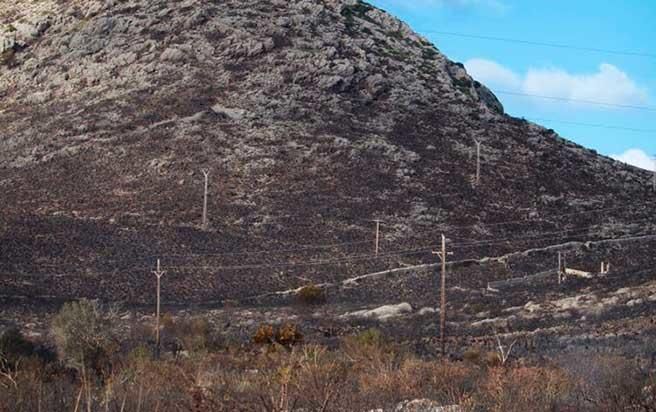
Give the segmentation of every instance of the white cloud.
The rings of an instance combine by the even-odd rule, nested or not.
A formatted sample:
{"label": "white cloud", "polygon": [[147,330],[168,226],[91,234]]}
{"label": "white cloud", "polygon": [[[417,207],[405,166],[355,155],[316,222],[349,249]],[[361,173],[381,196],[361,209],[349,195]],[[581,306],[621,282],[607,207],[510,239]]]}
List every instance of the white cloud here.
{"label": "white cloud", "polygon": [[647,170],[654,171],[655,167],[654,162],[648,155],[647,153],[640,149],[630,149],[619,155],[612,155],[611,157],[616,160]]}
{"label": "white cloud", "polygon": [[474,78],[482,83],[490,85],[495,85],[515,90],[521,87],[522,80],[519,76],[509,69],[493,61],[479,58],[475,58],[467,61],[465,64],[466,69]]}
{"label": "white cloud", "polygon": [[648,102],[648,95],[645,89],[640,88],[627,74],[611,64],[604,63],[599,66],[599,71],[591,74],[571,74],[559,69],[530,69],[525,77],[522,90],[527,93],[563,97],[572,99],[597,101],[618,104],[639,104]]}
{"label": "white cloud", "polygon": [[614,65],[603,63],[599,66],[598,71],[593,73],[573,74],[559,68],[531,68],[523,76],[491,60],[477,58],[466,61],[465,66],[472,76],[483,83],[493,88],[497,87],[516,92],[569,99],[593,101],[612,104],[627,104],[631,105],[644,104],[649,101],[649,95],[646,89],[640,86],[624,72]]}

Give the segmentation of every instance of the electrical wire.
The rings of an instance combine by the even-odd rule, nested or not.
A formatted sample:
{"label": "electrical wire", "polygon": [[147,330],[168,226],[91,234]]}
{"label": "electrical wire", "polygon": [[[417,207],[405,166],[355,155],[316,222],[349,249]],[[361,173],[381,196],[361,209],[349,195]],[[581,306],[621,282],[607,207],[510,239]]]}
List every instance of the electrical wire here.
{"label": "electrical wire", "polygon": [[593,105],[622,108],[627,109],[649,111],[656,112],[656,108],[655,107],[620,104],[581,99],[553,96],[549,96],[536,94],[517,92],[502,90],[491,90],[496,94],[501,94],[524,97],[538,98],[542,99],[586,104]]}
{"label": "electrical wire", "polygon": [[523,44],[526,45],[546,47],[556,48],[599,53],[610,54],[639,57],[656,58],[656,54],[644,52],[606,49],[593,47],[554,43],[511,38],[472,34],[445,31],[429,30],[423,30],[419,29],[418,31],[422,33],[434,34],[438,34],[450,36],[503,42]]}
{"label": "electrical wire", "polygon": [[552,122],[587,127],[600,128],[618,130],[628,131],[642,133],[656,134],[656,129],[641,129],[628,127],[607,125],[600,124],[596,124],[577,122],[564,120],[560,120],[541,118],[532,118],[528,119],[535,123],[540,122]]}

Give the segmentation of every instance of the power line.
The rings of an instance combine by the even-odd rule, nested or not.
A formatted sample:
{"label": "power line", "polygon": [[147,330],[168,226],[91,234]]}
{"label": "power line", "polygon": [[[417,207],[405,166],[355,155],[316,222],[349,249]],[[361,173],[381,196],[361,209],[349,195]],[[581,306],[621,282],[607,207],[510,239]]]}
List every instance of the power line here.
{"label": "power line", "polygon": [[237,252],[207,253],[172,254],[164,255],[152,255],[149,257],[210,257],[233,256],[239,256],[258,255],[267,254],[288,253],[311,250],[325,249],[329,249],[342,246],[358,245],[363,244],[370,244],[372,240],[368,240],[364,241],[360,241],[336,243],[332,244],[311,245],[301,246],[297,248],[276,250],[263,250],[259,251]]}
{"label": "power line", "polygon": [[656,107],[642,106],[618,104],[582,99],[553,96],[549,96],[527,93],[516,92],[500,90],[491,90],[497,94],[501,94],[524,97],[529,97],[550,100],[571,102],[602,106],[622,108],[635,110],[652,111],[656,112]]}
{"label": "power line", "polygon": [[[322,266],[334,264],[347,263],[366,260],[377,260],[385,258],[410,255],[422,253],[426,253],[439,245],[432,244],[427,246],[412,249],[400,250],[377,255],[371,254],[350,256],[334,259],[314,260],[316,261],[261,264],[226,266],[201,265],[199,266],[186,265],[180,266],[168,266],[167,269],[178,270],[201,270],[205,269],[218,270],[241,270],[264,269],[280,267],[291,267]],[[528,241],[540,241],[561,239],[565,237],[589,236],[588,232],[599,225],[583,228],[539,233],[532,236],[506,238],[464,243],[454,243],[450,246],[464,248],[497,244],[502,243],[525,243]],[[633,224],[642,223],[651,219],[644,219],[626,224]],[[554,236],[561,233],[564,236]]]}
{"label": "power line", "polygon": [[[294,248],[240,252],[198,253],[172,254],[162,254],[145,256],[144,258],[189,258],[212,257],[237,256],[247,256],[270,255],[335,248],[345,246],[371,244],[371,239],[367,240],[313,245],[300,245]],[[401,238],[406,239],[455,229],[478,228],[501,226],[515,224],[535,224],[536,220],[516,219],[502,222],[487,223],[481,222],[468,225],[452,225],[442,224],[439,228],[421,232],[413,233]],[[634,208],[648,206],[652,203],[648,203],[644,205],[619,206],[608,208],[604,208],[575,212],[571,212],[552,215],[538,219],[541,221],[569,216],[580,216],[584,215],[617,210],[631,210]],[[588,230],[594,226],[590,226],[586,228],[578,228],[548,232],[542,232],[538,235],[542,235],[575,231]],[[489,241],[481,241],[463,238],[449,237],[451,239],[471,241],[474,243],[486,243]],[[47,264],[39,266],[54,267],[64,267],[71,266],[68,264],[50,265]],[[645,219],[637,221],[627,222],[625,224],[634,224],[643,222]],[[438,247],[435,245],[430,245],[425,248]],[[467,245],[471,243],[462,243],[458,245]],[[409,250],[401,250],[402,253]],[[383,254],[382,258],[388,254]]]}
{"label": "power line", "polygon": [[[167,269],[180,271],[191,270],[210,270],[214,271],[245,270],[301,267],[322,266],[351,263],[360,261],[379,260],[384,258],[405,256],[428,253],[438,245],[428,245],[430,246],[385,254],[373,255],[364,255],[354,256],[337,259],[331,259],[300,262],[244,265],[226,266],[214,266],[210,265],[192,266],[167,266]],[[561,236],[511,238],[502,240],[493,240],[476,244],[452,244],[453,247],[465,248],[503,243],[522,243],[555,240],[562,240],[566,238],[586,236],[587,230],[580,230],[580,234],[572,234]],[[628,239],[635,238],[637,235],[631,235],[618,238],[605,238],[599,240],[609,240]],[[651,234],[644,234],[645,237]]]}
{"label": "power line", "polygon": [[321,266],[370,260],[376,260],[391,257],[404,256],[421,253],[426,253],[435,246],[429,246],[415,249],[411,249],[389,253],[376,255],[372,254],[350,256],[342,258],[318,260],[303,262],[282,262],[280,263],[224,266],[202,265],[198,266],[167,266],[167,269],[176,270],[197,270],[210,269],[214,271],[225,270],[243,270],[264,269],[284,267],[294,267]]}
{"label": "power line", "polygon": [[556,48],[599,53],[622,55],[639,57],[656,58],[656,54],[650,53],[633,51],[615,50],[599,48],[583,46],[536,41],[526,40],[511,38],[480,35],[454,32],[431,30],[423,30],[419,29],[418,31],[424,33],[445,35],[450,36],[503,42],[546,47]]}
{"label": "power line", "polygon": [[[524,243],[528,241],[541,241],[553,239],[562,239],[563,237],[575,237],[587,235],[588,236],[592,235],[593,226],[583,229],[576,230],[574,229],[568,231],[556,232],[551,232],[551,235],[546,237],[538,236],[532,236],[489,240],[466,243],[454,244],[453,246],[461,248],[467,248],[481,246],[485,246],[506,243]],[[561,236],[553,237],[559,233],[563,234]],[[540,233],[542,234],[548,234],[550,232]],[[641,223],[641,221],[632,223]]]}
{"label": "power line", "polygon": [[[211,257],[234,256],[265,255],[298,252],[325,249],[329,249],[346,246],[370,244],[372,240],[359,241],[313,245],[301,245],[297,248],[273,250],[252,251],[244,252],[199,253],[156,255],[151,255],[152,258],[159,257]],[[403,238],[416,237],[443,231],[445,230],[502,226],[514,224],[535,224],[535,220],[518,219],[493,223],[478,223],[456,226],[444,224],[439,228],[421,232],[413,233]],[[638,207],[637,205],[629,206],[624,205],[610,208],[603,208],[577,212],[572,212],[553,215],[538,219],[542,221],[559,217],[572,216],[577,216],[617,210],[626,210]],[[559,230],[557,233],[563,232]]]}
{"label": "power line", "polygon": [[621,130],[634,132],[647,133],[656,133],[656,129],[640,129],[628,127],[617,126],[598,124],[585,123],[569,121],[565,120],[560,120],[541,118],[532,118],[528,120],[539,122],[553,122],[574,125],[579,126],[599,128]]}
{"label": "power line", "polygon": [[[489,227],[512,225],[513,224],[535,224],[536,220],[532,219],[516,219],[506,221],[491,223],[485,223],[483,222],[466,225],[453,225],[443,224],[439,225],[439,228],[413,234],[413,237],[439,232],[447,230],[472,228],[473,229]],[[539,221],[546,221],[561,217],[572,216],[577,216],[617,210],[627,210],[638,207],[638,205],[628,206],[625,205],[608,208],[603,208],[577,212],[571,212],[547,216],[537,219]],[[652,203],[650,202],[642,206],[652,205]]]}
{"label": "power line", "polygon": [[[177,266],[167,266],[166,269],[179,271],[192,270],[210,270],[214,271],[245,270],[300,267],[321,266],[350,263],[359,261],[378,260],[386,258],[428,253],[439,245],[434,244],[412,249],[402,250],[376,255],[372,254],[349,256],[341,258],[318,260],[303,262],[296,262],[261,264],[226,266],[203,265],[193,266],[189,265]],[[596,226],[590,226],[586,228],[549,232],[542,232],[533,236],[508,238],[504,239],[494,239],[482,241],[465,243],[450,243],[451,247],[466,248],[477,247],[503,243],[505,244],[514,243],[541,242],[555,240],[562,240],[567,238],[585,236],[590,237],[592,234],[588,232]],[[612,240],[631,239],[637,236],[656,236],[652,234],[633,234],[618,238],[604,238],[598,240]],[[148,267],[138,267],[133,270],[146,270],[151,269]],[[645,220],[639,221],[626,223],[628,224],[635,224],[644,222]],[[45,265],[44,266],[52,267],[55,265]],[[554,236],[560,234],[562,236]]]}

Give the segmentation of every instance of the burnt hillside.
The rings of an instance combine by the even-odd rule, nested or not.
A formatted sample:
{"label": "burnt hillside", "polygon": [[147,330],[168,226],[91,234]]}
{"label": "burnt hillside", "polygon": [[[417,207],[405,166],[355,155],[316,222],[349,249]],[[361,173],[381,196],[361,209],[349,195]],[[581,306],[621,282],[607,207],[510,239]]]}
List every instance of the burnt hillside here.
{"label": "burnt hillside", "polygon": [[[647,172],[617,162],[575,144],[538,125],[507,116],[492,93],[405,24],[368,4],[350,0],[125,1],[45,1],[27,5],[2,2],[0,17],[0,282],[4,295],[71,297],[87,296],[143,302],[154,260],[160,256],[171,269],[169,300],[205,302],[238,299],[313,282],[335,282],[363,273],[435,260],[429,253],[441,233],[475,241],[522,237],[522,241],[477,244],[456,250],[458,260],[476,259],[551,244],[653,233],[653,197]],[[210,170],[210,230],[200,231],[204,169]],[[372,259],[373,219],[382,219],[381,256]],[[474,138],[482,142],[482,182],[473,185],[475,169]],[[614,251],[637,268],[653,263],[642,253],[633,259]],[[580,264],[597,266],[597,256]],[[529,270],[543,269],[533,262]]]}

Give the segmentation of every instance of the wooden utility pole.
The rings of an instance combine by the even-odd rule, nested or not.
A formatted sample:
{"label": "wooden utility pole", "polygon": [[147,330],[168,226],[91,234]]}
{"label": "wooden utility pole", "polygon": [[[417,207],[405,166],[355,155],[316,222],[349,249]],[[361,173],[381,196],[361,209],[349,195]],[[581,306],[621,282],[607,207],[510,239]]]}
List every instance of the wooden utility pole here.
{"label": "wooden utility pole", "polygon": [[161,277],[166,273],[161,270],[160,261],[158,258],[157,263],[157,269],[153,272],[157,279],[156,302],[156,359],[159,359],[160,355],[160,301],[161,281]]}
{"label": "wooden utility pole", "polygon": [[477,147],[477,158],[476,173],[476,177],[475,179],[476,185],[480,184],[480,179],[481,167],[480,162],[481,148],[481,144],[478,140],[474,139],[475,142]]}
{"label": "wooden utility pole", "polygon": [[440,341],[442,356],[446,355],[445,329],[446,323],[446,264],[447,260],[446,243],[446,238],[443,233],[441,236],[441,251],[433,251],[433,255],[438,255],[441,260],[441,283],[440,306]]}
{"label": "wooden utility pole", "polygon": [[209,171],[205,169],[202,172],[204,176],[204,195],[203,208],[202,225],[202,229],[207,231],[208,227],[207,209],[208,201],[208,197],[209,175]]}
{"label": "wooden utility pole", "polygon": [[557,269],[558,282],[559,286],[561,284],[562,274],[562,255],[560,251],[558,253],[558,271]]}
{"label": "wooden utility pole", "polygon": [[379,250],[380,229],[380,226],[381,220],[374,220],[374,221],[376,224],[375,244],[375,255],[378,256]]}

